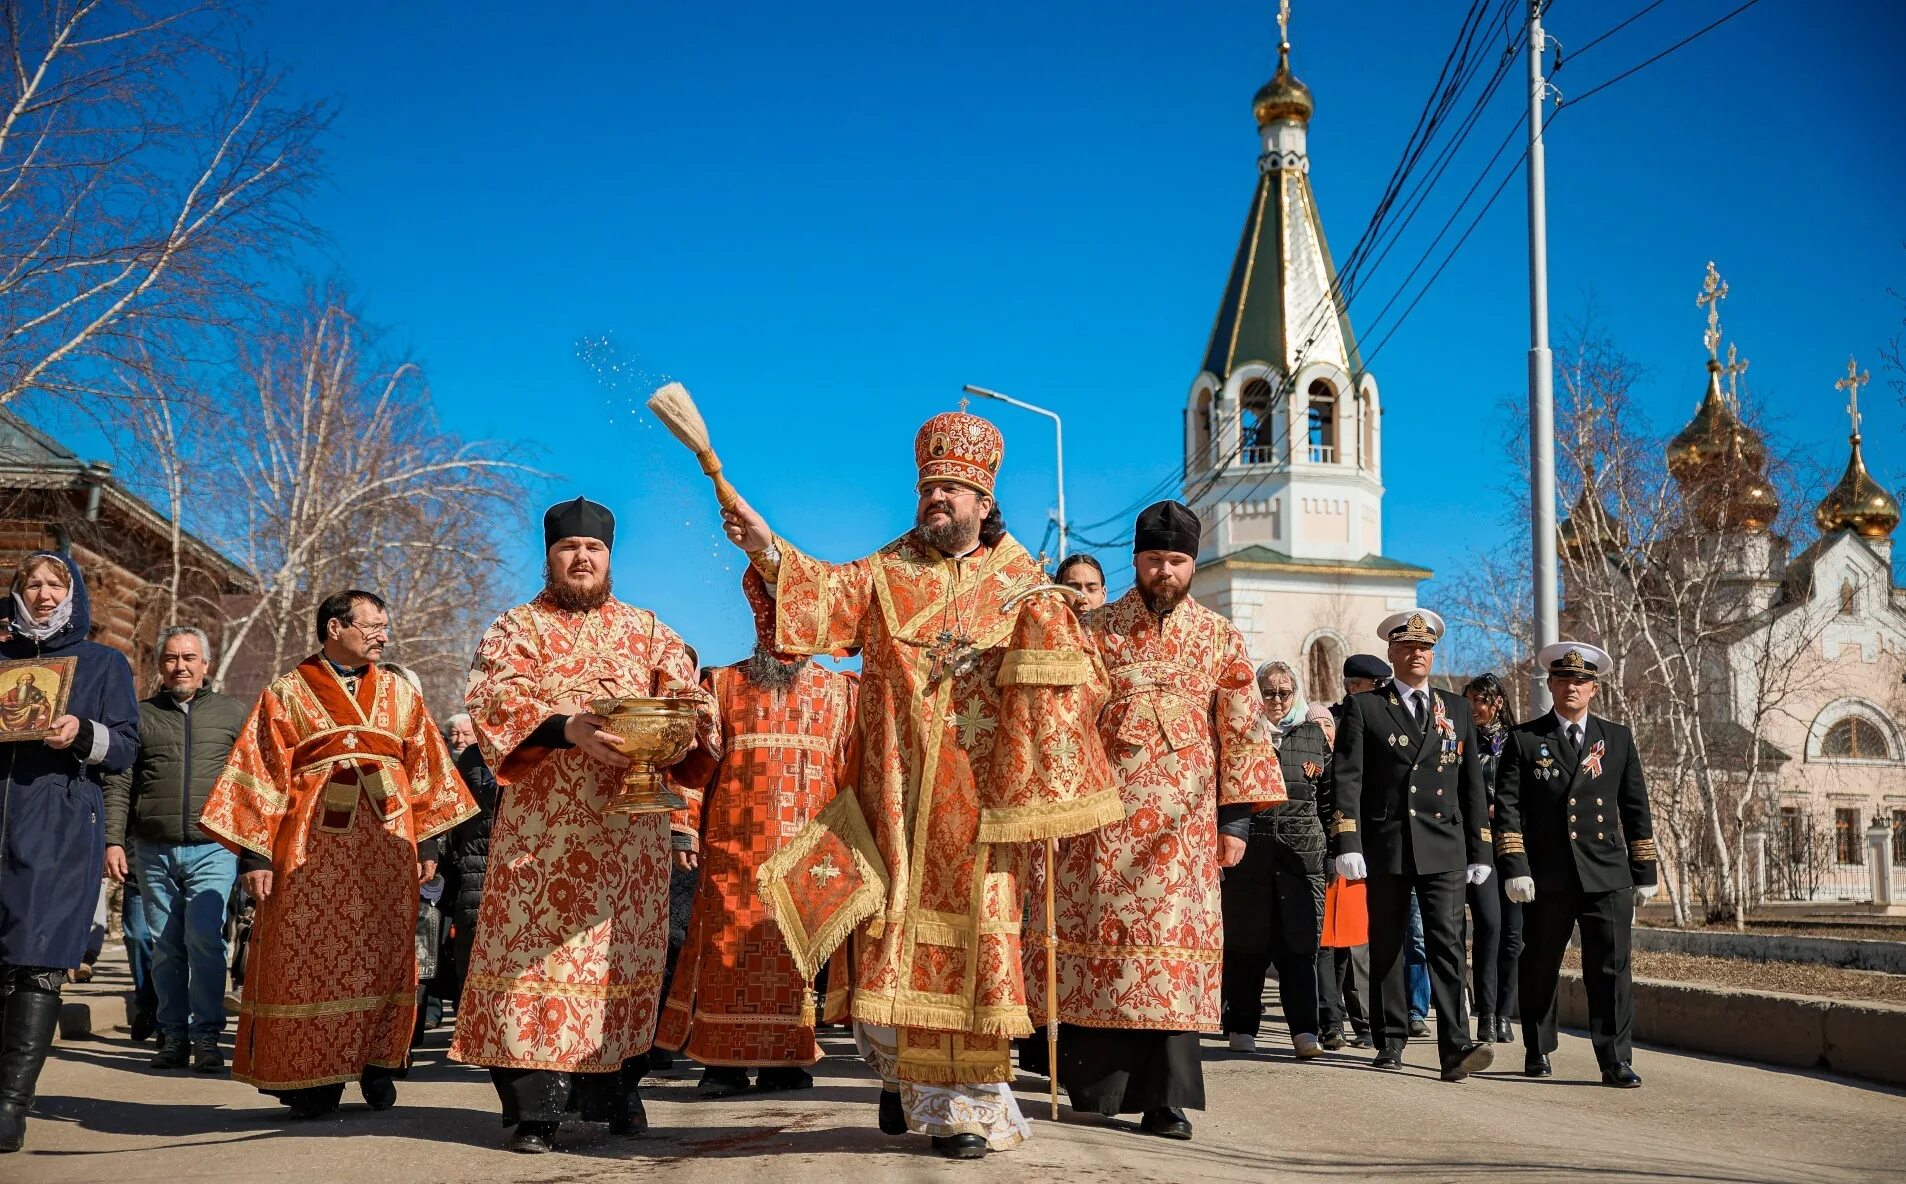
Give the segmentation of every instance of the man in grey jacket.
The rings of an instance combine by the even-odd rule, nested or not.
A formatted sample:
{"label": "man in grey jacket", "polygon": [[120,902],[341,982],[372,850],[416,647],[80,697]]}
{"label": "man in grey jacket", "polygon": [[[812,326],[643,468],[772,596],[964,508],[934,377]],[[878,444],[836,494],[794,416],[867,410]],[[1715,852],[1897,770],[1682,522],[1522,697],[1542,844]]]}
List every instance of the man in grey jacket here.
{"label": "man in grey jacket", "polygon": [[150,1063],[153,1069],[176,1070],[190,1064],[200,1072],[216,1073],[225,1066],[217,1041],[225,1026],[226,909],[237,871],[235,857],[196,826],[206,795],[222,771],[247,714],[243,703],[205,687],[210,655],[209,638],[198,628],[175,625],[160,634],[161,691],[140,703],[138,756],[131,768],[104,781],[107,875],[123,882],[132,865],[127,852],[132,849],[153,945],[152,979],[156,993],[160,1047]]}

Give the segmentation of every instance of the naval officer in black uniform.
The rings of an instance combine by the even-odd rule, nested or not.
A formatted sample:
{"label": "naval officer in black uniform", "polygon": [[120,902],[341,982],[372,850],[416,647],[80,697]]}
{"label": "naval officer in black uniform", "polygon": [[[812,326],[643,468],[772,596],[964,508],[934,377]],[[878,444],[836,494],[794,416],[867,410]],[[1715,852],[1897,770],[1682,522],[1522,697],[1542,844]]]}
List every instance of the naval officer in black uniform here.
{"label": "naval officer in black uniform", "polygon": [[1420,609],[1391,615],[1378,627],[1395,674],[1389,686],[1348,697],[1335,744],[1337,872],[1349,880],[1368,878],[1370,975],[1378,1000],[1376,1068],[1399,1068],[1409,1032],[1409,1004],[1403,948],[1408,929],[1412,888],[1420,901],[1443,1080],[1456,1081],[1491,1065],[1491,1046],[1470,1040],[1464,1000],[1464,951],[1462,929],[1465,883],[1483,884],[1492,872],[1487,797],[1470,706],[1465,697],[1428,686],[1434,647],[1445,630],[1439,615]]}
{"label": "naval officer in black uniform", "polygon": [[1549,1055],[1556,1047],[1556,1000],[1559,971],[1572,929],[1579,925],[1591,1038],[1605,1085],[1635,1089],[1642,1081],[1632,1068],[1631,928],[1635,904],[1653,897],[1657,884],[1657,855],[1640,759],[1630,729],[1590,714],[1600,674],[1610,669],[1609,655],[1593,645],[1560,641],[1538,653],[1538,667],[1547,670],[1554,710],[1513,729],[1500,759],[1494,839],[1507,899],[1523,903],[1524,950],[1519,970],[1519,989],[1526,1044],[1525,1076],[1550,1077]]}

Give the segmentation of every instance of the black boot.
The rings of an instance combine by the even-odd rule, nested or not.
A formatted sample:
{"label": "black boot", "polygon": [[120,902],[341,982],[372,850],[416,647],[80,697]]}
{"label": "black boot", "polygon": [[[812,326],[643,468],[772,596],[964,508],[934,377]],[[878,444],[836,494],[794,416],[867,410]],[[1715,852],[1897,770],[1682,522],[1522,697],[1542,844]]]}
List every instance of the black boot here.
{"label": "black boot", "polygon": [[979,1135],[963,1133],[947,1136],[932,1136],[931,1143],[935,1151],[947,1158],[959,1160],[979,1159],[985,1156],[990,1148],[985,1138]]}
{"label": "black boot", "polygon": [[901,1093],[897,1090],[887,1090],[883,1089],[880,1096],[879,1109],[879,1128],[884,1134],[896,1136],[908,1134],[908,1125],[904,1110]]}
{"label": "black boot", "polygon": [[506,1143],[507,1150],[521,1154],[538,1154],[547,1153],[555,1149],[555,1138],[559,1123],[552,1122],[536,1122],[526,1121],[518,1123]]}
{"label": "black boot", "polygon": [[26,975],[14,968],[15,982],[4,1003],[4,1019],[0,1021],[0,1153],[18,1152],[23,1147],[27,1114],[33,1102],[36,1084],[56,1030],[60,1006],[57,971]]}
{"label": "black boot", "polygon": [[697,1088],[698,1096],[706,1098],[723,1098],[746,1092],[750,1085],[747,1068],[711,1065],[705,1067]]}
{"label": "black boot", "polygon": [[799,1090],[810,1089],[814,1083],[812,1075],[802,1067],[767,1067],[760,1071],[757,1078],[757,1088],[764,1092]]}

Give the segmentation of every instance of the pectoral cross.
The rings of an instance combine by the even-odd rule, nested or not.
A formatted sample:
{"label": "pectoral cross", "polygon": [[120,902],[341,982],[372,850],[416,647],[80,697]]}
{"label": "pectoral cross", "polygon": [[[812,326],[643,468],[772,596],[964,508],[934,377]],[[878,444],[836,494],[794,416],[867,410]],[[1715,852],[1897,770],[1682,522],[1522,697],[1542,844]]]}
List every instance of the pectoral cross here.
{"label": "pectoral cross", "polygon": [[956,677],[970,673],[977,665],[979,655],[973,647],[973,639],[962,632],[956,636],[951,630],[943,629],[937,635],[927,652],[931,660],[928,677],[930,683],[937,683],[949,675]]}
{"label": "pectoral cross", "polygon": [[1718,361],[1718,348],[1721,338],[1718,304],[1728,295],[1728,286],[1720,277],[1714,263],[1708,261],[1702,292],[1697,298],[1697,307],[1705,306],[1707,310],[1707,326],[1703,339],[1712,359]]}
{"label": "pectoral cross", "polygon": [[1857,404],[1859,389],[1870,381],[1870,372],[1859,372],[1856,360],[1850,356],[1847,371],[1847,376],[1835,383],[1836,389],[1847,391],[1849,397],[1848,408],[1852,426],[1853,435],[1857,440],[1860,435],[1861,416]]}

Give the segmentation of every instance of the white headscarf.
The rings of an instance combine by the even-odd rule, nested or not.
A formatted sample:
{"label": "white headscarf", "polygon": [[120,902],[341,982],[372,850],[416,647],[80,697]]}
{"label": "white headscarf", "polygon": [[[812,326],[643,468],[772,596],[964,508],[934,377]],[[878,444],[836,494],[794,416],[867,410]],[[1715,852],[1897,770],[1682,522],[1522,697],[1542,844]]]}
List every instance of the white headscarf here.
{"label": "white headscarf", "polygon": [[1274,671],[1283,673],[1290,678],[1293,689],[1293,697],[1291,706],[1284,716],[1273,723],[1280,737],[1306,720],[1308,711],[1308,705],[1294,670],[1288,663],[1280,660],[1264,662],[1256,671],[1256,680],[1260,686],[1265,675]]}
{"label": "white headscarf", "polygon": [[14,609],[10,630],[13,635],[43,643],[69,624],[74,608],[75,598],[69,585],[67,597],[50,612],[44,622],[36,622],[33,614],[17,591],[12,594]]}

